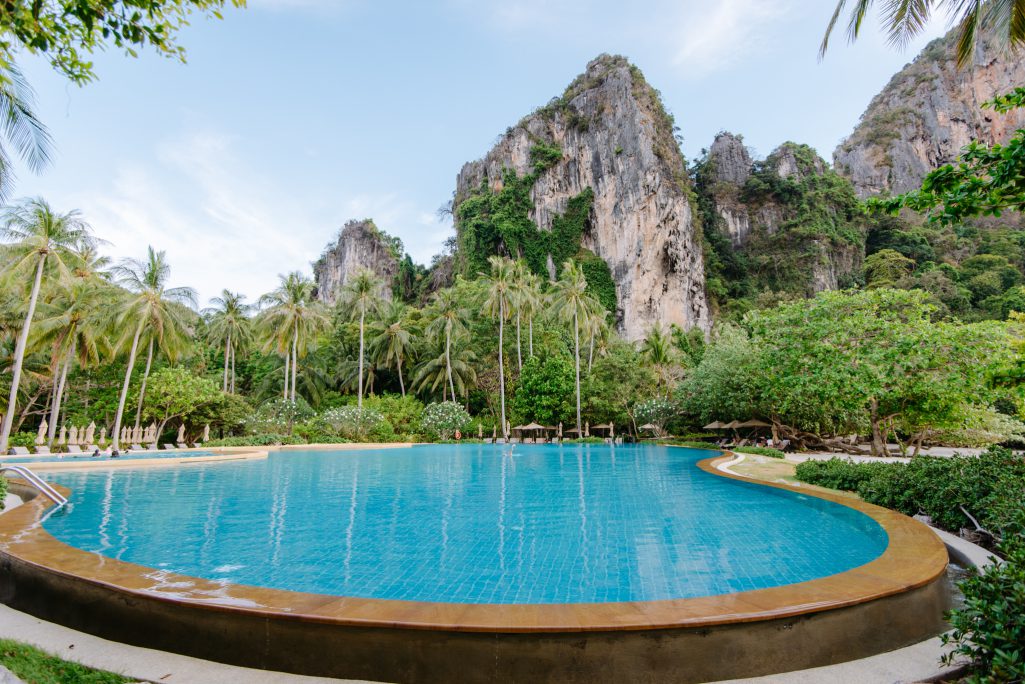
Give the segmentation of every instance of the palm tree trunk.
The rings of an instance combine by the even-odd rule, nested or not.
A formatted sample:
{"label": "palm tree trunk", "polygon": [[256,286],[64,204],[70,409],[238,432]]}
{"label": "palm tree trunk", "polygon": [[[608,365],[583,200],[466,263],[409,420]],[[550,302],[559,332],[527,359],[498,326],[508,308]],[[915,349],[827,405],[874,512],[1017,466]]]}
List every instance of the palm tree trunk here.
{"label": "palm tree trunk", "polygon": [[593,365],[593,355],[594,351],[595,333],[593,329],[590,333],[590,338],[588,360],[588,371],[591,372]]}
{"label": "palm tree trunk", "polygon": [[141,413],[145,396],[146,388],[150,372],[153,355],[153,347],[154,341],[151,336],[148,347],[147,361],[140,389],[140,393],[137,408],[137,412],[134,425],[135,428],[140,427],[141,419]]}
{"label": "palm tree trunk", "polygon": [[224,367],[222,387],[222,392],[227,392],[228,388],[229,360],[229,356],[231,345],[231,336],[229,331],[226,341],[224,356]]}
{"label": "palm tree trunk", "polygon": [[6,453],[10,436],[15,410],[25,351],[30,327],[36,306],[46,257],[44,252],[40,257],[36,272],[28,308],[24,322],[16,344],[9,397],[7,410],[3,418],[2,432],[0,430],[0,453]]}
{"label": "palm tree trunk", "polygon": [[291,351],[291,343],[286,352],[284,368],[284,386],[283,399],[287,402],[289,395],[289,386]]}
{"label": "palm tree trunk", "polygon": [[517,311],[516,322],[516,341],[517,351],[518,371],[522,372],[521,338],[521,316],[519,311]]}
{"label": "palm tree trunk", "polygon": [[364,334],[365,312],[365,307],[361,306],[360,321],[359,357],[358,369],[359,373],[358,384],[358,408],[362,410],[363,388],[364,360]]}
{"label": "palm tree trunk", "polygon": [[402,370],[402,361],[401,356],[397,359],[397,366],[400,385],[401,393],[402,397],[406,397],[406,391],[404,385]]}
{"label": "palm tree trunk", "polygon": [[455,401],[457,396],[455,391],[453,378],[450,353],[451,341],[451,333],[450,329],[446,328],[446,371],[452,396],[452,400]]}
{"label": "palm tree trunk", "polygon": [[296,399],[296,387],[298,359],[297,353],[298,341],[298,324],[294,331],[292,350],[291,389],[291,399],[294,403]]}
{"label": "palm tree trunk", "polygon": [[505,312],[504,301],[500,301],[499,340],[498,351],[499,369],[500,391],[501,423],[503,437],[508,438],[506,427],[505,385],[504,382],[504,363],[503,359],[504,337],[504,316]]}
{"label": "palm tree trunk", "polygon": [[73,353],[74,346],[68,351],[68,357],[62,367],[59,381],[50,414],[50,423],[48,427],[48,445],[52,446],[53,441],[56,433],[56,427],[59,420],[68,371],[73,359]]}
{"label": "palm tree trunk", "polygon": [[533,316],[531,315],[528,319],[528,335],[529,355],[532,359],[534,355],[533,346]]}
{"label": "palm tree trunk", "polygon": [[575,379],[576,401],[576,414],[577,430],[578,437],[583,437],[581,415],[581,400],[580,377],[580,347],[578,317],[575,312],[573,320],[574,324],[575,344],[575,369],[576,375]]}
{"label": "palm tree trunk", "polygon": [[119,434],[132,373],[138,348],[138,343],[145,323],[145,319],[139,321],[139,323],[133,339],[124,382],[120,393],[118,407],[116,414],[112,435],[112,448],[116,450],[119,446]]}
{"label": "palm tree trunk", "polygon": [[236,390],[236,371],[235,362],[236,352],[235,347],[236,346],[232,345],[231,350],[231,369],[230,392],[231,394],[235,394]]}

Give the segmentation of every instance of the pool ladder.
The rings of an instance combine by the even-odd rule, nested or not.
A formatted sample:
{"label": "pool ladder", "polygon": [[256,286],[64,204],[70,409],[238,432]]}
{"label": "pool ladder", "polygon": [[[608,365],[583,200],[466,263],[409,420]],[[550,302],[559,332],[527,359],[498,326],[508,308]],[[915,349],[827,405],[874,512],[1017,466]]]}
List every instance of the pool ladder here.
{"label": "pool ladder", "polygon": [[54,502],[59,507],[63,506],[68,503],[68,500],[50,485],[25,466],[15,465],[8,465],[6,466],[0,466],[0,472],[9,471],[13,472],[21,476],[31,485]]}

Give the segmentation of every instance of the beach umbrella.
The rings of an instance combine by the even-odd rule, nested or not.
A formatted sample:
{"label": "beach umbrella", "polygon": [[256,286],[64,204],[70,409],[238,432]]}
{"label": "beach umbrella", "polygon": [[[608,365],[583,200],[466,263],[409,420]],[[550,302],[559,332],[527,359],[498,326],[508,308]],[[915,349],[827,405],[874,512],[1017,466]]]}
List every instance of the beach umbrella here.
{"label": "beach umbrella", "polygon": [[86,428],[85,443],[88,444],[94,444],[95,423],[91,422]]}
{"label": "beach umbrella", "polygon": [[658,429],[654,424],[648,423],[643,425],[639,426],[638,430],[647,430],[654,431]]}
{"label": "beach umbrella", "polygon": [[101,445],[106,443],[107,428],[104,425],[101,429],[101,433],[99,442]]}
{"label": "beach umbrella", "polygon": [[614,423],[612,422],[611,421],[609,425],[610,437],[614,438],[615,435],[614,430]]}
{"label": "beach umbrella", "polygon": [[202,441],[205,442],[209,441],[210,428],[209,424],[205,424],[203,432]]}
{"label": "beach umbrella", "polygon": [[185,439],[185,430],[184,423],[182,423],[179,428],[177,435],[177,443],[184,443]]}
{"label": "beach umbrella", "polygon": [[48,426],[47,422],[44,417],[41,423],[39,429],[35,442],[37,446],[44,444],[46,439],[45,436]]}
{"label": "beach umbrella", "polygon": [[716,430],[721,429],[725,426],[719,421],[714,421],[709,424],[704,426],[703,429],[708,430]]}
{"label": "beach umbrella", "polygon": [[492,438],[494,441],[497,437],[497,426],[493,425],[493,434]]}
{"label": "beach umbrella", "polygon": [[590,433],[589,422],[585,422],[584,435],[585,437],[589,437]]}
{"label": "beach umbrella", "polygon": [[750,419],[736,425],[737,428],[744,428],[767,427],[771,427],[771,424],[757,419]]}
{"label": "beach umbrella", "polygon": [[78,445],[79,441],[78,434],[79,436],[79,431],[77,427],[73,425],[70,430],[69,437],[69,445]]}
{"label": "beach umbrella", "polygon": [[560,421],[558,425],[557,432],[557,436],[561,438],[563,435],[563,423]]}
{"label": "beach umbrella", "polygon": [[735,420],[720,426],[724,429],[734,429],[738,428],[741,424]]}
{"label": "beach umbrella", "polygon": [[58,442],[59,445],[62,445],[66,443],[66,437],[67,433],[66,426],[62,425],[60,430]]}
{"label": "beach umbrella", "polygon": [[482,423],[478,421],[478,439],[482,440],[483,438],[483,430]]}

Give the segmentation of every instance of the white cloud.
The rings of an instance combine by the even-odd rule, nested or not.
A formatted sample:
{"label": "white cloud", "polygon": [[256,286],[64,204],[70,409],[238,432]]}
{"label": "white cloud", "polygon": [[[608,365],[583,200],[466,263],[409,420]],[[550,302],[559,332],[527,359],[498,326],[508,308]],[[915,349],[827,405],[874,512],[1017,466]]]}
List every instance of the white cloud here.
{"label": "white cloud", "polygon": [[720,0],[716,2],[687,7],[677,18],[678,31],[675,37],[679,44],[672,59],[673,64],[684,68],[683,76],[700,77],[729,68],[754,52],[764,50],[769,40],[769,27],[784,17],[790,10],[789,2],[768,2],[764,0]]}

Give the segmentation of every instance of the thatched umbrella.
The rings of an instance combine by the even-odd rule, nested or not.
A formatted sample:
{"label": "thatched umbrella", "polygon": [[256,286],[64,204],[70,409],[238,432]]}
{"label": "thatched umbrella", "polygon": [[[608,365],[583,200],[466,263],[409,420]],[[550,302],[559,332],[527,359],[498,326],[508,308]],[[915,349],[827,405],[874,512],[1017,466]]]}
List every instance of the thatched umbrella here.
{"label": "thatched umbrella", "polygon": [[545,427],[535,422],[532,422],[527,424],[519,427],[520,431],[529,431],[533,433],[535,438],[537,431],[541,430],[545,430]]}
{"label": "thatched umbrella", "polygon": [[85,442],[88,446],[94,444],[95,423],[91,422],[86,429]]}
{"label": "thatched umbrella", "polygon": [[65,445],[67,438],[67,431],[66,426],[62,425],[59,433],[58,444],[61,445]]}
{"label": "thatched umbrella", "polygon": [[46,439],[45,435],[48,428],[47,422],[44,417],[40,425],[37,436],[35,440],[35,445],[40,446],[45,443]]}
{"label": "thatched umbrella", "polygon": [[478,421],[478,438],[479,440],[483,440],[483,430],[482,423]]}
{"label": "thatched umbrella", "polygon": [[708,430],[718,430],[723,428],[724,424],[719,421],[714,421],[709,424],[704,426],[703,429]]}
{"label": "thatched umbrella", "polygon": [[209,424],[205,424],[203,432],[202,441],[205,442],[209,441],[209,438],[210,428]]}
{"label": "thatched umbrella", "polygon": [[750,419],[738,424],[734,427],[741,428],[752,428],[767,427],[771,427],[771,424],[757,419]]}
{"label": "thatched umbrella", "polygon": [[184,443],[185,439],[185,427],[183,423],[182,423],[179,428],[177,435],[177,443]]}

